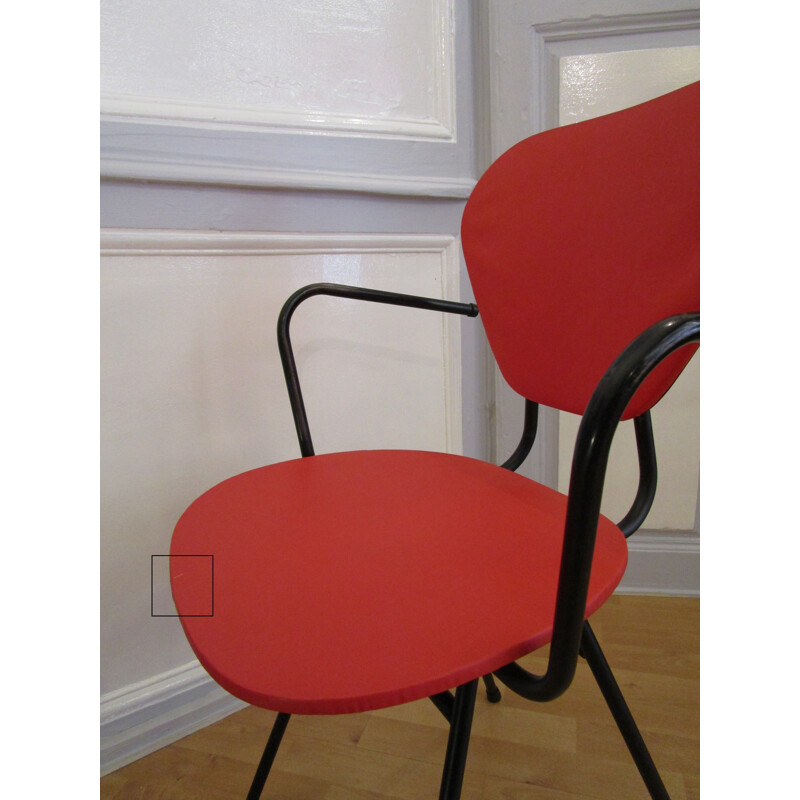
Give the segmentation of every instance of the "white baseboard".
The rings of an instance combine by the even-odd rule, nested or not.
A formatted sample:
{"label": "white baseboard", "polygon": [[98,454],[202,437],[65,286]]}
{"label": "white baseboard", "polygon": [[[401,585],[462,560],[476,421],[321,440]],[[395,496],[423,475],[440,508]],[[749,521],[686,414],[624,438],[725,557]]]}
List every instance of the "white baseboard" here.
{"label": "white baseboard", "polygon": [[101,775],[107,774],[208,725],[246,706],[244,702],[232,696],[219,687],[196,661],[101,697]]}
{"label": "white baseboard", "polygon": [[629,551],[629,563],[625,574],[617,590],[621,594],[650,594],[697,597],[700,593],[700,552],[699,533],[692,531],[643,531],[635,533],[628,541]]}

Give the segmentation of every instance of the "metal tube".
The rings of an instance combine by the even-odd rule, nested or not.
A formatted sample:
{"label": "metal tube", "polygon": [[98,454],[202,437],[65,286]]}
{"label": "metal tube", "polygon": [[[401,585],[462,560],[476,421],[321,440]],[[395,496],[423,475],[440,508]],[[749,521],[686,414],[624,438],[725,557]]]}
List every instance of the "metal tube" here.
{"label": "metal tube", "polygon": [[522,464],[532,448],[537,434],[538,424],[538,411],[539,407],[538,403],[525,399],[525,412],[523,430],[519,444],[513,453],[501,466],[506,469],[514,471]]}
{"label": "metal tube", "polygon": [[649,410],[633,420],[634,424],[640,473],[636,496],[630,509],[624,518],[618,523],[618,527],[622,530],[626,538],[632,535],[643,523],[652,506],[656,493],[658,473],[651,415]]}
{"label": "metal tube", "polygon": [[451,692],[445,691],[431,696],[430,699],[448,722],[452,723],[454,702],[454,698]]}
{"label": "metal tube", "polygon": [[279,713],[274,724],[255,774],[249,791],[246,800],[259,800],[272,765],[291,715],[287,713]]}
{"label": "metal tube", "polygon": [[554,699],[564,692],[574,676],[584,623],[587,594],[604,481],[611,444],[619,421],[635,392],[655,366],[678,348],[700,340],[700,313],[689,313],[668,318],[648,328],[629,345],[606,372],[589,401],[580,426],[574,452],[550,653],[545,675],[535,675],[513,663],[494,671],[495,676],[517,693],[529,699],[541,701]]}
{"label": "metal tube", "polygon": [[302,457],[315,455],[289,333],[289,323],[294,312],[299,304],[310,297],[317,295],[325,295],[448,313],[453,313],[476,318],[479,312],[476,305],[472,303],[463,303],[343,285],[324,283],[318,283],[305,286],[293,293],[284,304],[278,318],[277,331],[279,351]]}
{"label": "metal tube", "polygon": [[459,800],[463,781],[478,683],[477,679],[456,688],[454,708],[440,790],[439,800]]}
{"label": "metal tube", "polygon": [[581,650],[593,674],[648,790],[653,800],[670,800],[669,795],[626,702],[589,623],[585,621]]}

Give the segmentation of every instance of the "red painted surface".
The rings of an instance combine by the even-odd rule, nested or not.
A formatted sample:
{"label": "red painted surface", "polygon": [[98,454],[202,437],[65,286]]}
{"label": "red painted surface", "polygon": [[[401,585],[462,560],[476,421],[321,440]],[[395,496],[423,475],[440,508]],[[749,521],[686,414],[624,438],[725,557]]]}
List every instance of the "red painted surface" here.
{"label": "red painted surface", "polygon": [[[325,455],[264,467],[223,482],[192,503],[175,528],[171,554],[206,552],[215,556],[215,609],[213,618],[182,618],[183,627],[201,663],[223,687],[243,700],[278,711],[313,714],[355,712],[407,702],[449,689],[508,663],[550,641],[565,510],[564,496],[508,471],[470,458],[415,451],[368,451]],[[610,521],[600,521],[587,613],[597,609],[621,579],[628,558],[624,536]],[[194,598],[177,583],[173,590],[179,612],[194,605]]]}
{"label": "red painted surface", "polygon": [[[492,351],[507,382],[517,393],[544,405],[581,414],[604,372],[625,346],[650,325],[674,314],[699,311],[699,87],[697,83],[632,108],[530,137],[510,149],[487,170],[470,197],[462,221],[462,242],[468,271]],[[660,365],[635,395],[625,417],[636,416],[651,407],[669,388],[697,348],[688,346]]]}

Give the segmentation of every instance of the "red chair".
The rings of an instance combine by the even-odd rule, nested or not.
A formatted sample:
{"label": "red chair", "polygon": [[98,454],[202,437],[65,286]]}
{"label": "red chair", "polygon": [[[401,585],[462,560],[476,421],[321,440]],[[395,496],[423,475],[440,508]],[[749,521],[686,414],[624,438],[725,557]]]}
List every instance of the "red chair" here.
{"label": "red chair", "polygon": [[[655,494],[656,467],[649,409],[662,397],[690,359],[699,339],[699,83],[624,111],[533,136],[506,152],[479,181],[463,213],[462,240],[469,273],[491,348],[508,383],[527,400],[524,430],[518,449],[502,467],[455,455],[409,451],[361,451],[315,456],[289,339],[289,321],[298,303],[317,293],[476,317],[474,305],[326,284],[307,286],[288,299],[279,319],[279,343],[302,454],[300,459],[256,469],[226,480],[199,497],[179,519],[172,541],[172,555],[214,555],[214,603],[212,616],[191,616],[203,587],[186,570],[187,559],[171,559],[173,595],[189,642],[209,675],[236,697],[279,713],[247,798],[258,799],[291,714],[334,714],[365,711],[430,697],[451,723],[439,798],[459,798],[478,680],[483,677],[492,700],[500,699],[492,674],[513,691],[538,702],[556,698],[570,685],[579,655],[587,659],[653,798],[668,795],[586,619],[611,595],[626,568],[626,538],[643,522]],[[532,447],[539,403],[582,414],[567,497],[513,473]],[[619,419],[633,418],[642,472],[632,509],[617,526],[599,513],[608,452]],[[513,662],[548,642],[551,648],[546,673],[535,676]]]}

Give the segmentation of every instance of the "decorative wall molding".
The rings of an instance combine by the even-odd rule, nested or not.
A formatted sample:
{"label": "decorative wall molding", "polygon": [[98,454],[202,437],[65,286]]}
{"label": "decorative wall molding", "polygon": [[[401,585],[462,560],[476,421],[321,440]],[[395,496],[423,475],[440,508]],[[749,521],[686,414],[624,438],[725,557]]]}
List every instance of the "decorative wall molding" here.
{"label": "decorative wall molding", "polygon": [[[455,246],[456,239],[450,235],[410,234],[279,234],[256,232],[232,232],[173,230],[106,229],[101,231],[101,255],[155,255],[162,253],[191,255],[212,253],[225,255],[252,254],[272,255],[290,253],[300,254],[323,253],[446,253]],[[458,286],[449,282],[445,292],[452,291]]]}
{"label": "decorative wall molding", "polygon": [[628,539],[629,557],[627,570],[617,590],[621,594],[650,594],[699,597],[700,593],[700,539],[698,531],[655,531],[641,530]]}
{"label": "decorative wall molding", "polygon": [[467,34],[471,24],[469,4],[457,4],[452,0],[437,0],[431,9],[431,74],[418,89],[425,101],[423,108],[394,113],[390,108],[377,107],[374,114],[327,112],[323,109],[208,102],[201,98],[149,97],[107,91],[101,95],[101,177],[107,179],[262,188],[337,191],[415,197],[467,198],[475,180],[471,125],[464,125],[465,136],[458,136],[458,120],[472,118],[471,67]]}
{"label": "decorative wall molding", "polygon": [[104,156],[101,161],[101,176],[106,179],[252,188],[350,192],[405,197],[418,197],[467,199],[476,182],[474,178],[442,178],[434,176],[406,176],[374,173],[313,171],[253,166],[245,167],[202,159],[195,161],[178,158],[169,161],[135,158],[122,154]]}
{"label": "decorative wall molding", "polygon": [[227,106],[185,102],[170,99],[135,97],[108,93],[101,95],[101,112],[105,120],[121,118],[134,122],[156,124],[195,123],[205,128],[224,130],[236,129],[272,131],[277,130],[298,133],[310,132],[320,134],[388,136],[411,139],[454,140],[452,101],[446,88],[451,82],[446,74],[437,84],[436,98],[445,122],[438,118],[429,120],[385,117],[363,117],[329,113],[314,113],[231,105]]}
{"label": "decorative wall molding", "polygon": [[196,660],[187,664],[101,697],[100,737],[101,741],[101,775],[111,772],[247,706],[244,702],[227,693],[212,680]]}
{"label": "decorative wall molding", "polygon": [[533,86],[537,87],[538,99],[534,99],[536,131],[546,130],[558,124],[559,59],[566,55],[571,55],[673,46],[684,44],[696,44],[699,35],[700,13],[698,9],[613,16],[598,16],[532,25],[534,66]]}
{"label": "decorative wall molding", "polygon": [[[251,105],[236,103],[218,103],[186,100],[178,97],[144,96],[114,92],[101,92],[101,113],[107,119],[122,118],[143,123],[193,123],[222,130],[236,128],[288,131],[298,133],[334,133],[352,136],[393,136],[412,139],[455,140],[455,93],[454,0],[435,0],[431,21],[433,27],[424,26],[418,31],[432,34],[431,53],[431,87],[422,93],[432,105],[432,115],[423,117],[394,116],[389,108],[378,108],[375,115],[330,112],[322,108],[306,109],[271,104]],[[259,84],[264,76],[256,75],[247,82]],[[341,30],[342,46],[347,42],[347,28]],[[255,71],[239,63],[241,73]],[[273,82],[277,78],[271,74],[267,76]]]}
{"label": "decorative wall molding", "polygon": [[674,11],[611,16],[598,16],[582,19],[570,19],[562,21],[541,23],[532,26],[536,33],[546,42],[626,35],[645,33],[699,29],[700,13],[698,8]]}
{"label": "decorative wall molding", "polygon": [[174,122],[129,121],[124,118],[103,116],[101,120],[101,178],[108,179],[263,188],[356,192],[385,195],[419,197],[467,198],[475,183],[470,141],[434,140],[420,141],[410,137],[387,137],[363,136],[349,139],[340,135],[317,135],[270,131],[216,130],[204,124],[191,125]]}

